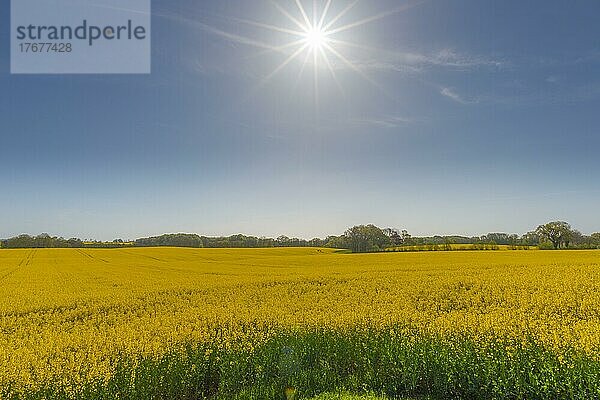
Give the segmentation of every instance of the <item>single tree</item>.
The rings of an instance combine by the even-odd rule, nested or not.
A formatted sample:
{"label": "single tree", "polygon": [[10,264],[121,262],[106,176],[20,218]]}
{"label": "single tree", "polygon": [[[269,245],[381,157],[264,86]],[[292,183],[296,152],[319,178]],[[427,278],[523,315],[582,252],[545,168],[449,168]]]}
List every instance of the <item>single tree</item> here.
{"label": "single tree", "polygon": [[363,225],[355,226],[347,230],[344,235],[346,237],[349,248],[352,252],[360,252],[377,251],[382,250],[391,244],[390,238],[384,234],[382,230],[374,225],[371,224],[367,225]]}
{"label": "single tree", "polygon": [[544,238],[551,242],[554,248],[555,249],[559,249],[564,246],[564,247],[568,247],[569,244],[573,235],[572,227],[567,222],[561,221],[553,221],[540,226],[536,229],[536,233],[543,238]]}

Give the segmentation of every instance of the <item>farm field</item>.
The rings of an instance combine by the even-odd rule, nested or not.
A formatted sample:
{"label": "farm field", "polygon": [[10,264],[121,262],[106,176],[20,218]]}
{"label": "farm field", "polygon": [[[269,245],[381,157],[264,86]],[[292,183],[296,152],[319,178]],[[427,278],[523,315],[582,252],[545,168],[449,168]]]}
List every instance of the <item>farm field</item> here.
{"label": "farm field", "polygon": [[282,399],[284,386],[294,386],[297,399],[351,398],[323,394],[329,392],[378,393],[387,398],[575,398],[579,399],[600,398],[600,251],[470,251],[362,254],[342,254],[329,249],[216,249],[128,248],[124,249],[54,249],[0,250],[0,398],[4,398]]}

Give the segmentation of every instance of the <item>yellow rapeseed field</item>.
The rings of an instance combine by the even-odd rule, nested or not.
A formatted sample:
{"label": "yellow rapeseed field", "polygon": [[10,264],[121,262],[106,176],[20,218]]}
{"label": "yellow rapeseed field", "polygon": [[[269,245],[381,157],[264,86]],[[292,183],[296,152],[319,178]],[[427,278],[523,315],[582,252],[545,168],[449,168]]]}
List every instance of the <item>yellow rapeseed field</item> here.
{"label": "yellow rapeseed field", "polygon": [[108,381],[114,372],[115,361],[122,357],[158,357],[186,345],[210,341],[224,347],[244,341],[251,348],[275,333],[278,328],[302,329],[314,327],[348,328],[367,325],[373,328],[402,324],[424,332],[446,335],[463,334],[478,340],[493,340],[500,337],[522,339],[533,338],[554,350],[569,346],[593,356],[600,353],[600,251],[470,251],[368,254],[343,254],[327,249],[218,249],[128,248],[124,249],[76,249],[0,250],[0,385],[15,391],[33,391],[45,385],[77,386],[86,383]]}

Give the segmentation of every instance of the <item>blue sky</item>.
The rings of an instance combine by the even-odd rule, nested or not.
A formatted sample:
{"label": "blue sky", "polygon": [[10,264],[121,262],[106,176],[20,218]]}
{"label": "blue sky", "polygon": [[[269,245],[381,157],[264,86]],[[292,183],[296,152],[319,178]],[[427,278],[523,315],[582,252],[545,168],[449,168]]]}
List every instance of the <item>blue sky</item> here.
{"label": "blue sky", "polygon": [[[265,81],[292,50],[269,51],[292,40],[288,34],[262,28],[249,21],[294,29],[294,25],[267,0],[176,1],[154,0],[152,22],[152,75],[10,75],[8,1],[0,9],[0,103],[0,169],[3,175],[0,196],[0,238],[26,232],[101,239],[130,238],[167,232],[195,232],[208,235],[243,234],[313,237],[341,233],[346,227],[363,222],[408,229],[413,234],[480,234],[496,231],[523,233],[548,220],[563,219],[586,233],[600,231],[600,157],[600,23],[600,4],[596,1],[493,1],[467,0],[408,2],[393,0],[362,0],[337,22],[340,26],[396,10],[384,17],[339,33],[336,38],[352,44],[331,44],[353,67],[331,55],[332,73],[322,60],[317,62],[318,92],[315,96],[312,64],[299,75],[304,60],[300,56]],[[292,0],[277,0],[298,19],[302,18]],[[349,1],[332,0],[331,18],[348,5]]]}

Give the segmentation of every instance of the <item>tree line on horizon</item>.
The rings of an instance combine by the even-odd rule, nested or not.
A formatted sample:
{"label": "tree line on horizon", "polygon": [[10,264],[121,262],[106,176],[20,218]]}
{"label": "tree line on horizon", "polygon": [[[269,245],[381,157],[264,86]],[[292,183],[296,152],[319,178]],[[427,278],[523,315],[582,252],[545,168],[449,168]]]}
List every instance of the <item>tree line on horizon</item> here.
{"label": "tree line on horizon", "polygon": [[342,235],[311,239],[291,238],[283,235],[276,238],[249,236],[240,234],[223,237],[211,237],[195,234],[177,233],[137,239],[130,243],[117,238],[113,242],[86,241],[76,238],[65,239],[61,237],[54,237],[45,233],[37,236],[21,235],[0,241],[0,248],[109,248],[132,247],[160,247],[164,246],[198,248],[260,248],[283,247],[328,247],[348,250],[355,253],[407,249],[413,247],[440,250],[452,250],[452,244],[471,245],[473,249],[497,249],[499,244],[514,247],[536,246],[541,249],[593,249],[600,248],[600,233],[585,235],[573,228],[568,223],[561,221],[553,221],[539,226],[534,230],[522,235],[502,233],[491,233],[481,236],[472,236],[442,235],[414,237],[405,230],[390,228],[380,228],[372,224],[355,226],[345,231]]}

